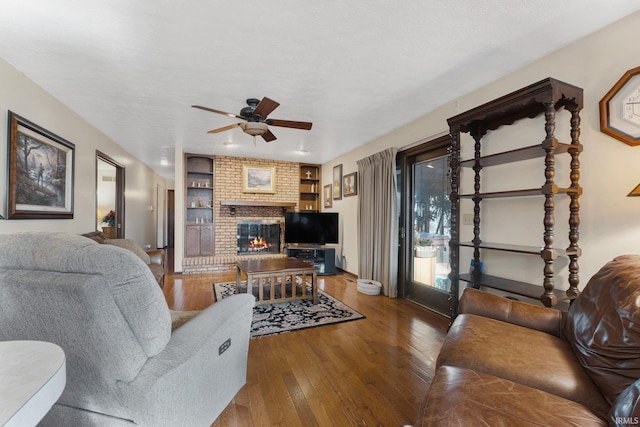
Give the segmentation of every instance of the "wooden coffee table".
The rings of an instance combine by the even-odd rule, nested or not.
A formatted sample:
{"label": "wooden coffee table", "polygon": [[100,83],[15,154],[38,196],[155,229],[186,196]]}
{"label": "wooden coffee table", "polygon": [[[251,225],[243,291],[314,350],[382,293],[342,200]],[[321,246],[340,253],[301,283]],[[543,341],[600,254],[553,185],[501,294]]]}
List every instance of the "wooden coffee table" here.
{"label": "wooden coffee table", "polygon": [[[256,305],[277,302],[305,299],[312,300],[313,304],[318,304],[316,268],[311,264],[295,258],[278,258],[274,259],[242,260],[237,262],[236,275],[236,287],[240,293],[242,276],[246,275],[247,280],[246,293],[253,293],[253,288],[257,287],[258,292]],[[306,283],[309,278],[311,279],[311,294],[307,290]],[[301,284],[300,289],[296,289],[299,282]]]}

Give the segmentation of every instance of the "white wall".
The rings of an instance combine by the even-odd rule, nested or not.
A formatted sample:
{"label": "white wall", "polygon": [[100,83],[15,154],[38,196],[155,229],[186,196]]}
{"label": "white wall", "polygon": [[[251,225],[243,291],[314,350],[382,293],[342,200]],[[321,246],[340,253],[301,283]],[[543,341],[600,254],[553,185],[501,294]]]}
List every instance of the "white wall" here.
{"label": "white wall", "polygon": [[[581,141],[585,149],[580,157],[581,165],[580,185],[585,189],[580,201],[581,206],[580,245],[584,252],[580,260],[581,287],[607,261],[619,254],[640,253],[640,198],[625,197],[640,181],[640,147],[630,147],[600,132],[598,102],[625,72],[639,65],[640,44],[630,42],[636,40],[640,23],[640,13],[635,13],[516,71],[480,89],[447,103],[417,120],[345,155],[323,165],[323,183],[330,183],[333,165],[342,164],[346,173],[357,169],[357,160],[392,146],[400,148],[448,131],[447,118],[548,77],[553,77],[584,89],[584,108],[581,113]],[[528,240],[535,229],[542,240],[542,201],[533,204],[524,198],[515,215],[511,208],[490,217],[491,231],[496,237],[507,227],[513,227]],[[357,274],[357,228],[354,223],[357,207],[356,196],[333,202],[332,211],[340,212],[344,230],[339,251],[343,257],[340,267]],[[506,268],[502,275],[516,279],[522,276],[539,277],[543,268],[540,260],[519,264],[509,260],[499,267]],[[524,125],[524,138],[540,141],[540,127],[534,124]],[[492,144],[507,146],[513,142],[508,132],[501,136],[500,130],[492,138]],[[505,178],[498,171],[487,177],[491,185],[497,185]],[[559,233],[566,229],[564,218],[558,215],[558,242],[567,237]],[[526,165],[535,172],[540,168],[539,163]],[[471,226],[464,226],[462,232],[468,235],[471,231]],[[562,142],[569,142],[568,137],[561,135]],[[462,213],[470,212],[470,207],[463,207]],[[558,287],[564,290],[568,284],[562,283]],[[468,256],[461,257],[461,265]],[[477,64],[484,67],[491,64]],[[566,206],[564,200],[559,205]]]}
{"label": "white wall", "polygon": [[0,152],[0,211],[6,218],[7,208],[7,133],[8,109],[63,138],[75,144],[74,215],[74,219],[42,220],[0,220],[0,232],[51,230],[79,233],[83,233],[95,230],[96,188],[96,150],[103,152],[125,167],[126,237],[135,240],[142,246],[149,245],[155,248],[156,236],[156,212],[149,210],[149,206],[156,206],[157,184],[166,189],[166,181],[127,152],[119,145],[100,132],[5,61],[0,58]]}
{"label": "white wall", "polygon": [[184,256],[185,220],[185,193],[184,184],[185,180],[184,157],[184,151],[181,144],[176,144],[175,152],[175,156],[174,207],[175,228],[174,233],[174,271],[181,273]]}

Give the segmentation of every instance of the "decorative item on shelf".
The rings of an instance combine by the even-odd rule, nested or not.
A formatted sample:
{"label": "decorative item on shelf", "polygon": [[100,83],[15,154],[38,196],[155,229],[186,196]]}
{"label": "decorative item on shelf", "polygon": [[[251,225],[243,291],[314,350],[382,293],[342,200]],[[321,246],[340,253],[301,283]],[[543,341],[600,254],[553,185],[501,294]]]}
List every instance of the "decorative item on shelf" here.
{"label": "decorative item on shelf", "polygon": [[[475,270],[475,259],[473,258],[471,258],[470,263],[470,274],[474,274]],[[484,264],[483,263],[481,260],[479,263],[478,271],[481,273],[482,273]],[[544,250],[544,247],[543,248]]]}
{"label": "decorative item on shelf", "polygon": [[640,196],[640,184],[639,184],[626,196],[631,197],[633,197]]}
{"label": "decorative item on shelf", "polygon": [[202,198],[199,198],[198,201],[198,207],[204,207],[203,201]]}

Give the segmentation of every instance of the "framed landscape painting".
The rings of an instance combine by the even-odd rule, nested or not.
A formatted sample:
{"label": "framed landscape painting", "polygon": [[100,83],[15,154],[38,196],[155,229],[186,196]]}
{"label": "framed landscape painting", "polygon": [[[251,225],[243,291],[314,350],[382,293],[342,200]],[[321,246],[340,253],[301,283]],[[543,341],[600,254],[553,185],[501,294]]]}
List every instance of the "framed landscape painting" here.
{"label": "framed landscape painting", "polygon": [[9,187],[8,202],[8,219],[73,219],[74,161],[75,145],[10,111],[9,110],[8,157],[8,183]]}
{"label": "framed landscape painting", "polygon": [[275,194],[275,167],[245,166],[243,166],[243,193],[262,193]]}

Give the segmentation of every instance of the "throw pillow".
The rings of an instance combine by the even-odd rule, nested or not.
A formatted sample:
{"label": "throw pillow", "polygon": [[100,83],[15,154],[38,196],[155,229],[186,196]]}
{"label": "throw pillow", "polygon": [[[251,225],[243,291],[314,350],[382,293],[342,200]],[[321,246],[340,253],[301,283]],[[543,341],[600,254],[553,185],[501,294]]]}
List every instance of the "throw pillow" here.
{"label": "throw pillow", "polygon": [[141,259],[148,265],[151,263],[150,258],[148,254],[134,241],[130,239],[107,239],[103,242],[106,244],[112,245],[124,248],[129,250],[135,254]]}

